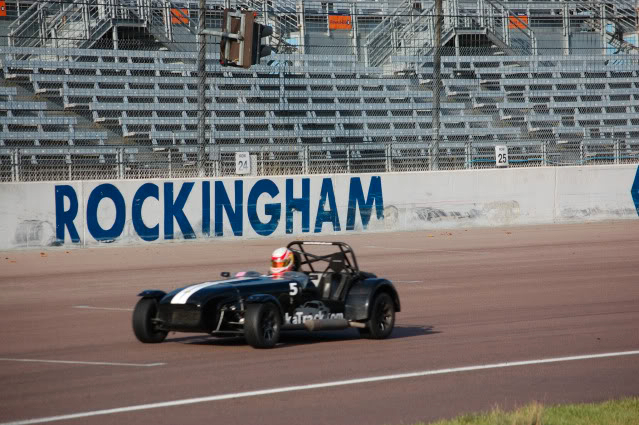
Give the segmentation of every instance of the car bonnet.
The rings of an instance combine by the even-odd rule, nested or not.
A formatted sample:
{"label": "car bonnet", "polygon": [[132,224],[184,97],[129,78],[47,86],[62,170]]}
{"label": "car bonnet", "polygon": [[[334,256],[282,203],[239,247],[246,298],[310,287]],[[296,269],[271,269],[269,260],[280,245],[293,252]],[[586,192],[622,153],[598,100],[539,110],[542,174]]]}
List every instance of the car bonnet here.
{"label": "car bonnet", "polygon": [[258,280],[255,278],[243,277],[241,278],[237,278],[225,280],[212,281],[194,284],[181,288],[175,290],[166,295],[162,301],[162,303],[178,304],[184,304],[191,303],[213,293],[236,292],[234,285],[240,283]]}

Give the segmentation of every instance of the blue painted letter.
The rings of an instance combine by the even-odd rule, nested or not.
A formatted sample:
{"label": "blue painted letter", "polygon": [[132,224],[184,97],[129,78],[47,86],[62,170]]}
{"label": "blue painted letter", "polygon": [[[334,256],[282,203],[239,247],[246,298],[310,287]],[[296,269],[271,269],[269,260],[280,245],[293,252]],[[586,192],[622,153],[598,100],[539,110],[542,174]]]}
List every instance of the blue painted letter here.
{"label": "blue painted letter", "polygon": [[267,223],[261,222],[257,213],[257,202],[260,195],[265,193],[273,198],[279,194],[279,190],[274,182],[270,180],[264,179],[258,181],[252,188],[249,194],[248,199],[247,212],[250,223],[255,232],[262,236],[270,236],[277,228],[281,215],[281,205],[278,203],[273,203],[265,204],[265,214],[271,217]]}
{"label": "blue painted letter", "polygon": [[[73,187],[69,185],[55,185],[55,203],[56,225],[56,239],[58,243],[64,243],[65,235],[65,228],[68,228],[72,243],[79,243],[80,239],[77,230],[73,221],[74,221],[78,211],[78,202],[77,195]],[[68,198],[70,203],[69,210],[64,211],[64,197]]]}
{"label": "blue painted letter", "polygon": [[635,176],[634,182],[631,188],[631,194],[638,216],[639,214],[639,166],[638,166],[636,175]]}
{"label": "blue painted letter", "polygon": [[210,181],[203,181],[202,184],[202,233],[206,236],[210,236]]}
{"label": "blue painted letter", "polygon": [[173,239],[174,235],[174,231],[173,222],[175,218],[181,231],[185,239],[195,239],[194,231],[184,213],[183,209],[194,184],[193,182],[185,182],[182,186],[174,203],[173,198],[173,183],[164,183],[164,239]]}
{"label": "blue painted letter", "polygon": [[[111,184],[101,184],[94,189],[89,196],[87,204],[87,227],[93,238],[99,241],[112,241],[119,237],[122,233],[125,224],[126,212],[124,199],[118,188]],[[112,200],[115,206],[115,219],[111,228],[107,229],[103,229],[98,222],[97,211],[100,201],[106,197]]]}
{"label": "blue painted letter", "polygon": [[235,180],[235,211],[231,206],[229,198],[223,183],[222,181],[215,181],[215,236],[223,236],[223,209],[226,213],[231,225],[232,230],[235,236],[242,236],[243,228],[243,210],[242,206],[243,198],[243,182],[240,180]]}
{"label": "blue painted letter", "polygon": [[[322,226],[324,222],[329,222],[333,224],[333,230],[337,232],[341,230],[334,193],[332,181],[330,178],[324,178],[322,184],[315,226],[315,233],[320,233],[322,230]],[[329,211],[324,211],[324,206],[327,198],[329,202]]]}
{"label": "blue painted letter", "polygon": [[302,232],[309,232],[310,222],[310,178],[302,178],[302,198],[294,198],[293,189],[294,179],[286,179],[286,233],[289,234],[293,233],[293,211],[301,211],[302,215]]}
{"label": "blue painted letter", "polygon": [[384,211],[382,189],[381,176],[373,176],[370,182],[367,199],[364,198],[361,182],[359,177],[352,177],[350,183],[348,208],[346,230],[354,230],[357,207],[359,205],[362,226],[365,231],[370,220],[373,205],[375,203],[377,219],[383,219],[384,215]]}
{"label": "blue painted letter", "polygon": [[153,241],[159,239],[159,224],[157,224],[153,227],[150,228],[145,225],[142,215],[142,208],[145,200],[150,197],[159,200],[159,187],[155,184],[149,183],[145,183],[137,190],[134,196],[132,206],[132,220],[135,231],[144,241]]}

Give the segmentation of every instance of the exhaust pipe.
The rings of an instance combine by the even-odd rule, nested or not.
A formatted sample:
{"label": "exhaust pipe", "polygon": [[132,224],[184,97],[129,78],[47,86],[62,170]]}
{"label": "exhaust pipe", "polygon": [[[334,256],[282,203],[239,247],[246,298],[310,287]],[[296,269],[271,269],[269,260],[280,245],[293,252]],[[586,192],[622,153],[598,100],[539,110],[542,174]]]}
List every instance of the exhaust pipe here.
{"label": "exhaust pipe", "polygon": [[352,327],[365,328],[366,324],[343,319],[326,319],[322,320],[309,320],[304,322],[305,328],[309,331],[339,330],[348,329],[346,328]]}

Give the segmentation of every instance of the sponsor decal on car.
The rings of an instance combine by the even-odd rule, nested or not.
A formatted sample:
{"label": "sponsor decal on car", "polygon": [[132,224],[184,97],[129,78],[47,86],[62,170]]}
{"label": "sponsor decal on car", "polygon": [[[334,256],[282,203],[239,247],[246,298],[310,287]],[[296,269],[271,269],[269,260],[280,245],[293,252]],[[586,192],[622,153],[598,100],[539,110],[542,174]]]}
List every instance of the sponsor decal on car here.
{"label": "sponsor decal on car", "polygon": [[284,319],[284,323],[293,325],[302,324],[308,321],[313,320],[339,319],[343,319],[344,317],[343,313],[328,313],[321,311],[314,314],[307,314],[301,311],[297,311],[292,315],[285,313]]}

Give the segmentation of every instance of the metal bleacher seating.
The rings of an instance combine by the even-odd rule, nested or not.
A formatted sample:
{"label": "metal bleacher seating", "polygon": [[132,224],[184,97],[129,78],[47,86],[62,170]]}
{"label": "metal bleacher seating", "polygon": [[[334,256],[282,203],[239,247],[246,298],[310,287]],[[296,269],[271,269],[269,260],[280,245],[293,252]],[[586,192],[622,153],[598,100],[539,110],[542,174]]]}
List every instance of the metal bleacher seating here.
{"label": "metal bleacher seating", "polygon": [[[433,101],[432,68],[427,65],[407,72],[390,73],[385,68],[363,66],[349,57],[312,55],[278,55],[277,60],[287,66],[258,66],[250,70],[221,68],[212,62],[208,63],[206,142],[220,146],[313,145],[310,155],[328,164],[344,157],[344,144],[358,146],[349,154],[352,161],[386,150],[393,143],[391,155],[399,161],[418,160],[426,155],[424,145],[433,140]],[[593,58],[563,57],[497,57],[492,57],[444,58],[440,137],[441,147],[456,161],[464,161],[469,149],[490,151],[496,144],[507,142],[516,158],[518,151],[528,161],[540,158],[543,143],[577,143],[596,146],[618,139],[622,149],[636,150],[639,134],[639,70],[597,64],[595,73],[592,66],[577,65]],[[183,146],[184,159],[191,160],[189,147],[197,144],[197,112],[198,80],[194,54],[165,52],[96,50],[84,50],[72,61],[4,59],[5,79],[28,87],[40,98],[56,104],[70,116],[56,117],[47,116],[47,102],[23,102],[14,107],[15,89],[4,88],[3,145],[22,145],[39,146],[58,140],[70,145],[135,143],[140,146]],[[82,132],[74,128],[83,117],[102,131]],[[290,148],[269,154],[291,159],[302,154],[302,149]]]}
{"label": "metal bleacher seating", "polygon": [[593,61],[592,57],[557,57],[545,56],[535,58],[513,57],[474,57],[470,62],[466,60],[458,81],[446,86],[448,97],[466,102],[480,116],[490,115],[505,128],[518,128],[520,132],[516,139],[533,149],[543,143],[550,143],[556,146],[577,144],[585,156],[584,161],[588,161],[588,152],[602,152],[602,146],[608,146],[608,157],[612,157],[613,146],[622,151],[636,155],[639,141],[639,71],[636,66],[629,67],[627,61],[622,66]]}
{"label": "metal bleacher seating", "polygon": [[[214,126],[213,141],[217,143],[277,143],[278,139],[285,139],[293,143],[337,141],[342,136],[370,142],[375,137],[395,138],[421,135],[431,125],[432,117],[418,112],[432,109],[432,94],[419,90],[412,79],[387,79],[380,68],[369,68],[353,63],[350,69],[337,73],[331,63],[320,66],[296,66],[292,73],[262,66],[257,71],[233,70],[221,72],[209,64],[212,75],[206,96],[215,99],[215,104],[209,103],[210,115],[207,121],[207,130]],[[110,51],[86,51],[96,61],[56,62],[48,61],[39,67],[32,62],[8,61],[8,66],[19,68],[29,65],[34,70],[28,76],[34,92],[60,103],[68,110],[87,110],[96,124],[115,127],[123,137],[160,145],[168,139],[183,144],[193,143],[197,136],[197,80],[194,54],[187,63],[174,64],[175,55],[168,52],[128,52],[128,62],[112,62],[113,58],[123,54]],[[444,112],[464,108],[463,104],[451,103],[443,106]],[[136,55],[154,58],[152,63],[135,63]],[[305,60],[325,60],[321,57],[308,56]]]}
{"label": "metal bleacher seating", "polygon": [[[214,176],[234,172],[233,154],[239,150],[258,155],[260,164],[273,164],[259,172],[263,174],[400,171],[429,169],[434,151],[439,156],[439,169],[494,166],[494,145],[508,144],[511,166],[621,162],[639,159],[639,68],[636,42],[618,35],[636,32],[636,13],[634,0],[612,2],[489,0],[452,0],[445,2],[442,36],[442,88],[434,87],[434,2],[401,0],[341,3],[249,0],[241,3],[209,0],[211,27],[219,25],[220,10],[230,3],[258,11],[261,20],[275,28],[270,43],[281,52],[249,70],[220,66],[214,49],[207,55],[205,142]],[[72,173],[97,163],[95,179],[117,167],[121,178],[128,169],[154,168],[152,153],[191,166],[198,154],[198,102],[199,88],[195,32],[200,15],[194,2],[134,0],[46,2],[33,2],[9,27],[8,47],[0,47],[0,126],[0,179],[6,179],[6,161],[34,173],[50,159],[62,165],[56,178],[79,178]],[[353,15],[353,31],[332,31],[326,17],[332,13]],[[440,104],[439,127],[435,128],[435,104]],[[131,176],[165,176],[161,172]]]}
{"label": "metal bleacher seating", "polygon": [[81,125],[82,117],[58,109],[56,105],[41,98],[28,87],[23,86],[28,82],[29,67],[23,68],[23,73],[3,59],[0,84],[0,181],[16,181],[17,165],[19,166],[23,180],[71,179],[82,177],[70,172],[68,165],[73,162],[76,170],[82,167],[82,159],[89,162],[86,166],[92,170],[90,175],[98,177],[94,170],[105,162],[105,157],[96,151],[97,147],[104,145],[109,138],[108,133]]}
{"label": "metal bleacher seating", "polygon": [[54,116],[48,115],[47,102],[24,100],[17,96],[17,87],[0,87],[0,124],[2,128],[2,135],[0,135],[0,146],[16,146],[29,147],[33,146],[72,145],[86,143],[92,143],[103,144],[107,137],[106,132],[90,132],[78,130],[75,127],[78,121],[77,117],[67,116]]}

